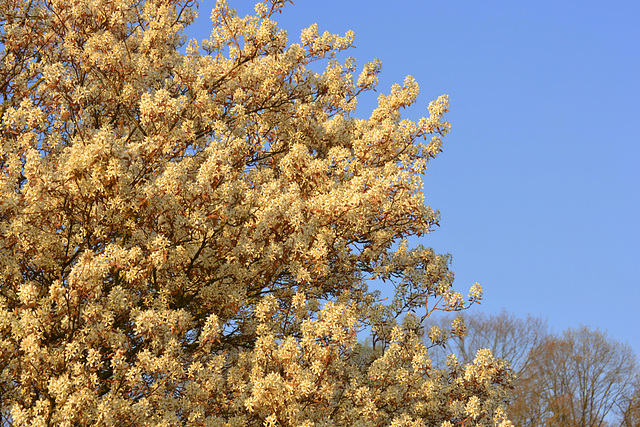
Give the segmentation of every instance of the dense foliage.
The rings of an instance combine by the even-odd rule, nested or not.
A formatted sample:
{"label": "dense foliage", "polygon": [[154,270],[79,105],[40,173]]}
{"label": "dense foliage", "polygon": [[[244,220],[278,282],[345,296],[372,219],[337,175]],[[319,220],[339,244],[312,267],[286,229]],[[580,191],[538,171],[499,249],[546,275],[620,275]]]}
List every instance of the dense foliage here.
{"label": "dense foliage", "polygon": [[[419,89],[412,77],[380,98],[368,120],[353,118],[357,95],[375,89],[380,62],[365,64],[356,79],[354,59],[341,63],[331,58],[352,45],[353,35],[320,34],[315,24],[302,32],[299,42],[292,44],[272,19],[285,5],[281,0],[257,4],[255,16],[240,17],[222,1],[212,11],[213,30],[208,41],[186,43],[181,31],[195,19],[193,5],[176,0],[0,0],[1,90],[0,217],[0,406],[3,422],[18,426],[306,426],[317,425],[398,426],[507,425],[502,408],[511,379],[507,366],[484,351],[468,366],[453,361],[445,369],[434,369],[419,335],[420,320],[435,309],[458,310],[481,297],[479,286],[474,286],[467,301],[453,290],[448,258],[423,247],[410,248],[406,238],[425,235],[438,221],[438,213],[424,204],[420,181],[428,161],[440,153],[448,101],[445,95],[429,104],[429,116],[416,122],[401,119],[400,111],[414,102]],[[374,278],[396,286],[395,299],[385,302],[367,286]],[[374,333],[375,350],[357,345],[357,333],[368,328]]]}

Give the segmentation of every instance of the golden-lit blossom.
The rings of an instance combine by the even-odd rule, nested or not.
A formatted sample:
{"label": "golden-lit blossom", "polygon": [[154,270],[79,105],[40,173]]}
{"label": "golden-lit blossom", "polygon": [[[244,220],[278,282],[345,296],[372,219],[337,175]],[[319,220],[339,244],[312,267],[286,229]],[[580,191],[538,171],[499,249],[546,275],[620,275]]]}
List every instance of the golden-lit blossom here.
{"label": "golden-lit blossom", "polygon": [[[411,77],[380,96],[368,119],[354,117],[358,95],[375,89],[382,64],[376,60],[359,68],[352,57],[340,63],[338,53],[351,48],[355,34],[334,35],[311,24],[293,43],[275,21],[287,1],[273,0],[256,4],[254,16],[241,17],[222,0],[211,13],[212,29],[209,39],[187,41],[182,31],[196,19],[195,2],[188,0],[0,0],[1,87],[0,221],[0,417],[16,426],[417,426],[508,425],[502,411],[511,379],[508,368],[485,351],[469,366],[451,360],[446,369],[437,369],[430,363],[428,346],[442,345],[448,337],[435,327],[423,340],[425,325],[436,310],[458,311],[482,299],[481,288],[474,285],[467,301],[454,289],[449,257],[422,246],[411,247],[407,238],[425,235],[438,225],[439,213],[424,204],[421,179],[429,161],[439,155],[447,131],[448,96],[444,95],[428,105],[428,117],[415,121],[403,119],[399,111],[417,101],[418,83]],[[389,301],[369,287],[382,282],[396,290]],[[371,334],[370,343],[357,342],[364,331]],[[464,324],[456,323],[456,334],[464,334]]]}

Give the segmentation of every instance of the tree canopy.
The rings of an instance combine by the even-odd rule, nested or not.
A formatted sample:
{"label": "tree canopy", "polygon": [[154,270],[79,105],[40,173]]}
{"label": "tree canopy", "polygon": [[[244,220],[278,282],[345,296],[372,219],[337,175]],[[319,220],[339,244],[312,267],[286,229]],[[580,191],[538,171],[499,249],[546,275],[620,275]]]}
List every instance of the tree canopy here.
{"label": "tree canopy", "polygon": [[[401,118],[400,110],[415,103],[419,85],[410,77],[379,99],[368,119],[354,118],[357,96],[375,89],[381,66],[378,60],[357,68],[355,60],[336,61],[336,54],[352,47],[354,34],[333,35],[310,25],[293,44],[274,21],[286,2],[278,0],[256,4],[254,16],[240,17],[222,0],[213,8],[210,39],[186,42],[182,31],[195,20],[194,2],[173,0],[0,0],[1,90],[0,216],[0,412],[3,422],[15,426],[334,426],[427,426],[510,425],[502,410],[512,378],[508,367],[484,350],[468,365],[452,360],[441,370],[432,366],[418,331],[421,319],[437,310],[459,310],[481,298],[481,288],[474,284],[467,300],[453,289],[448,257],[421,246],[409,247],[408,237],[425,235],[438,223],[439,213],[424,204],[421,174],[441,150],[441,137],[449,131],[447,95],[429,103],[429,116],[416,122]],[[369,286],[376,279],[395,287],[395,298],[386,302]],[[357,344],[357,333],[370,329],[379,346],[372,352]]]}

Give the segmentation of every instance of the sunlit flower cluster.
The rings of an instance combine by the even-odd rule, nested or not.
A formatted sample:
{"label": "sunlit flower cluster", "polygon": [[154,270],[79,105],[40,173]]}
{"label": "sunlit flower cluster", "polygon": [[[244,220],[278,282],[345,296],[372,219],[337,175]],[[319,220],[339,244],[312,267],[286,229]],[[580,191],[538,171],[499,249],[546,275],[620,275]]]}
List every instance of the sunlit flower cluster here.
{"label": "sunlit flower cluster", "polygon": [[[192,0],[1,0],[0,4],[1,82],[0,225],[0,417],[16,426],[418,426],[509,425],[501,412],[511,380],[509,369],[486,352],[466,367],[451,359],[446,369],[436,369],[429,360],[429,346],[442,345],[448,337],[436,327],[425,333],[425,325],[436,310],[458,311],[482,299],[481,287],[473,286],[467,301],[454,289],[449,257],[420,246],[411,249],[407,238],[428,234],[439,222],[439,213],[424,204],[421,178],[428,162],[437,156],[450,125],[442,118],[449,108],[447,95],[429,104],[429,117],[416,121],[401,119],[400,110],[416,102],[419,86],[411,76],[382,95],[368,119],[355,118],[358,95],[375,89],[382,64],[376,60],[359,68],[352,57],[340,63],[338,53],[352,47],[354,34],[334,35],[311,24],[293,44],[274,21],[287,1],[271,0],[255,5],[256,16],[241,17],[222,0],[212,10],[212,30],[209,40],[187,42],[182,30],[196,19]],[[390,301],[368,287],[379,280],[397,291]],[[457,322],[454,334],[464,334],[464,324]],[[366,332],[372,336],[367,343],[358,342]]]}

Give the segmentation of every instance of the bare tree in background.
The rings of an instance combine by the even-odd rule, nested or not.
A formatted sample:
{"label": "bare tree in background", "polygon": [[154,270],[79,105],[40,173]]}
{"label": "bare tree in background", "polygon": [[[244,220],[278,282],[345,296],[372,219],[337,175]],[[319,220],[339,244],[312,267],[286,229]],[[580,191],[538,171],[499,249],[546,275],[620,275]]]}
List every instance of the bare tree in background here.
{"label": "bare tree in background", "polygon": [[629,398],[623,399],[618,403],[619,410],[621,415],[621,420],[620,427],[636,427],[640,425],[640,372],[636,374],[634,381],[634,391]]}
{"label": "bare tree in background", "polygon": [[[585,327],[570,329],[558,336],[549,333],[546,321],[530,316],[522,320],[505,310],[495,316],[480,313],[461,316],[464,320],[467,334],[459,339],[450,340],[443,346],[431,349],[430,356],[436,363],[442,363],[448,354],[453,354],[462,362],[472,361],[479,349],[489,348],[495,356],[508,362],[516,376],[508,412],[513,424],[520,427],[633,427],[640,426],[640,379],[635,355],[630,347],[613,339],[603,332]],[[444,337],[449,333],[442,318],[436,326]]]}
{"label": "bare tree in background", "polygon": [[[520,380],[539,391],[542,416],[539,423],[531,425],[592,427],[598,427],[606,425],[607,420],[613,418],[621,402],[630,402],[634,391],[634,381],[637,370],[636,356],[630,347],[613,339],[603,332],[585,327],[565,331],[560,337],[550,337],[534,351],[532,357],[535,362],[530,365],[525,376]],[[625,425],[623,420],[619,425]]]}
{"label": "bare tree in background", "polygon": [[[466,313],[458,316],[463,319],[467,331],[466,335],[454,340],[447,341],[446,346],[436,357],[441,360],[443,354],[453,353],[462,361],[472,361],[475,357],[478,350],[486,348],[491,349],[494,355],[509,362],[514,372],[519,373],[530,364],[530,356],[531,350],[542,342],[548,335],[548,329],[546,320],[529,315],[526,319],[522,319],[503,309],[499,314],[493,315],[482,313],[470,314]],[[438,327],[445,328],[452,323],[451,319],[438,319]]]}

